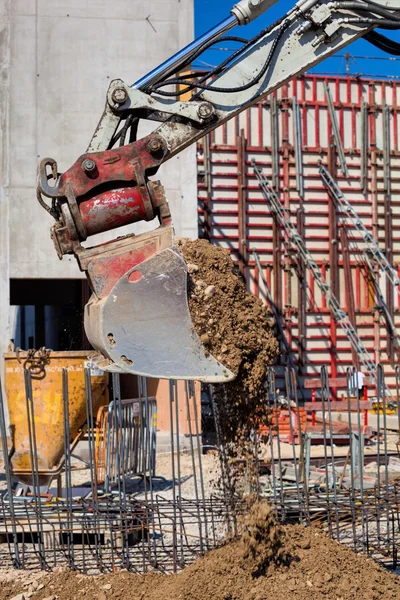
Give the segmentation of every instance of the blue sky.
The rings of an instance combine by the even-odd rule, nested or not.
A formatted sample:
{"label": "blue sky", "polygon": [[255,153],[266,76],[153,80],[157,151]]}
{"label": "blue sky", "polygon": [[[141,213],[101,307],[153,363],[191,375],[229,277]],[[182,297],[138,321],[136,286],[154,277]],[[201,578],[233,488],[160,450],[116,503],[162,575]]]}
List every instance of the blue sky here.
{"label": "blue sky", "polygon": [[[388,55],[363,40],[359,40],[347,48],[347,52],[353,57],[349,59],[349,66],[352,74],[358,74],[366,77],[385,76],[400,78],[400,57],[395,60],[388,60]],[[228,16],[235,0],[195,0],[195,23],[196,37],[206,31]],[[256,21],[246,27],[238,28],[239,36],[249,38],[253,36],[269,24],[281,16],[295,4],[296,0],[281,0]],[[344,74],[346,70],[346,60],[344,56],[346,51],[342,51],[339,56],[328,59],[309,72],[315,73]],[[227,56],[227,52],[223,50],[210,50],[196,61],[195,66],[201,68],[205,68],[206,64],[217,65]],[[393,39],[400,42],[400,32],[383,32]],[[223,46],[228,48],[228,42]]]}

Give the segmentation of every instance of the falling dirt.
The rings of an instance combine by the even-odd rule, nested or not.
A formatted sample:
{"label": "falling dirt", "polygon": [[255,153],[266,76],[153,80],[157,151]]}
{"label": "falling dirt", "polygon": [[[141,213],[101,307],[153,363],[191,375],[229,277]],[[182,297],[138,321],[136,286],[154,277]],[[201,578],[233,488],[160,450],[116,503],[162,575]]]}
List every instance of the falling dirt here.
{"label": "falling dirt", "polygon": [[261,501],[257,501],[252,506],[248,504],[248,509],[244,512],[244,516],[239,521],[239,526],[241,533],[241,540],[243,547],[243,557],[252,571],[253,576],[257,576],[265,574],[270,565],[280,566],[290,564],[291,556],[290,552],[285,542],[285,535],[284,530],[280,524],[275,519],[272,508],[265,502]]}
{"label": "falling dirt", "polygon": [[177,575],[150,574],[141,576],[124,572],[93,577],[89,577],[65,570],[56,573],[42,575],[39,586],[28,581],[24,584],[13,585],[10,581],[0,581],[0,599],[5,600],[22,591],[33,600],[82,600],[208,600],[400,600],[400,578],[375,564],[372,559],[360,555],[334,541],[326,534],[314,527],[306,528],[299,525],[282,527],[275,522],[268,507],[258,503],[243,524],[244,530],[242,538],[209,553]]}
{"label": "falling dirt", "polygon": [[[225,442],[238,442],[237,436],[252,427],[257,427],[261,419],[266,419],[264,382],[267,370],[277,356],[278,344],[272,332],[268,313],[261,300],[248,293],[241,277],[236,272],[228,250],[214,246],[205,240],[190,240],[184,239],[177,242],[177,246],[188,264],[189,280],[189,306],[194,326],[208,352],[237,375],[236,379],[228,384],[215,386],[216,396],[220,401],[221,421],[225,426],[223,432]],[[229,400],[224,407],[223,399],[229,395]]]}

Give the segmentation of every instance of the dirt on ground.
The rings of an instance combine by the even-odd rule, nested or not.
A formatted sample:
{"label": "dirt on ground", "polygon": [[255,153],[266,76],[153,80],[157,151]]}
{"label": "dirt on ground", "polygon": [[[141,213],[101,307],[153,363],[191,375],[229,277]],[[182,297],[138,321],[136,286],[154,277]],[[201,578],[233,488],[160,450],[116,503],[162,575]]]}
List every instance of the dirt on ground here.
{"label": "dirt on ground", "polygon": [[225,442],[236,441],[237,432],[246,431],[258,421],[266,418],[264,382],[267,370],[277,356],[278,345],[271,328],[270,318],[266,309],[261,300],[248,293],[242,278],[235,268],[228,250],[212,245],[207,240],[195,240],[181,239],[176,244],[188,264],[189,280],[189,306],[194,326],[208,352],[237,375],[236,379],[228,384],[215,386],[217,396],[223,405],[223,396],[229,396],[229,408],[221,407],[224,413],[220,421],[226,425],[224,432]]}
{"label": "dirt on ground", "polygon": [[220,548],[209,553],[177,575],[150,574],[141,576],[125,572],[93,577],[85,576],[66,570],[44,575],[39,579],[26,577],[26,581],[14,584],[0,577],[0,600],[9,600],[19,591],[32,600],[161,600],[379,600],[400,600],[400,578],[378,566],[372,559],[360,555],[334,541],[325,533],[315,527],[305,528],[299,525],[280,526],[276,523],[268,506],[259,503],[255,505],[243,523],[244,532],[241,539],[227,543]]}

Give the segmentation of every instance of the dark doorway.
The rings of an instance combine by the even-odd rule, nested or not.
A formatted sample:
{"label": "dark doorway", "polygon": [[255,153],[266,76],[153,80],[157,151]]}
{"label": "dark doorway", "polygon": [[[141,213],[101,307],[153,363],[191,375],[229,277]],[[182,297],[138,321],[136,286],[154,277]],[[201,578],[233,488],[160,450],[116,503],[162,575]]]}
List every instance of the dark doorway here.
{"label": "dark doorway", "polygon": [[83,314],[84,306],[89,297],[89,288],[86,280],[74,279],[11,279],[10,284],[10,304],[17,307],[14,328],[14,346],[22,349],[39,348],[45,346],[55,351],[86,350],[91,348],[84,331],[83,322]]}

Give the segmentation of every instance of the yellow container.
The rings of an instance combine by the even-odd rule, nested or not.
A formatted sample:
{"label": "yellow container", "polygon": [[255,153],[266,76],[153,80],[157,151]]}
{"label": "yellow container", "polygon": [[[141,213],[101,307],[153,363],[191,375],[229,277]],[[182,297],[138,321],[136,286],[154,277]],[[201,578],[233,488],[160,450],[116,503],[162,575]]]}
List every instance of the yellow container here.
{"label": "yellow container", "polygon": [[[14,451],[11,461],[13,470],[18,479],[29,483],[31,467],[30,450],[24,374],[25,368],[31,368],[32,378],[32,385],[38,465],[41,486],[51,479],[49,472],[57,466],[64,453],[64,415],[62,385],[62,369],[68,369],[70,443],[75,439],[86,421],[85,369],[94,353],[89,351],[50,352],[47,360],[32,362],[27,352],[11,353],[5,354],[5,389],[9,412],[11,435]],[[107,386],[108,382],[108,373],[97,370],[92,370],[91,382],[94,418],[100,406],[108,402]]]}

